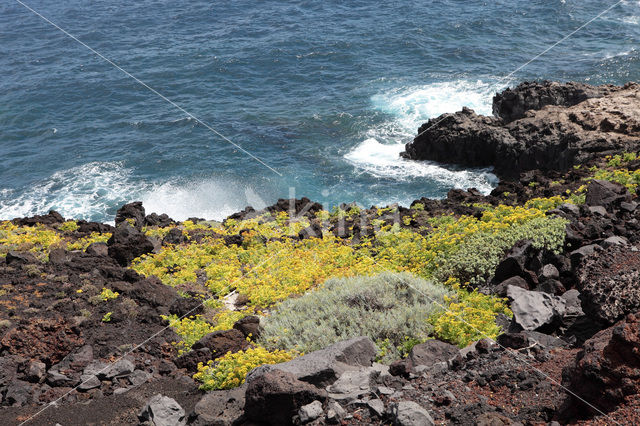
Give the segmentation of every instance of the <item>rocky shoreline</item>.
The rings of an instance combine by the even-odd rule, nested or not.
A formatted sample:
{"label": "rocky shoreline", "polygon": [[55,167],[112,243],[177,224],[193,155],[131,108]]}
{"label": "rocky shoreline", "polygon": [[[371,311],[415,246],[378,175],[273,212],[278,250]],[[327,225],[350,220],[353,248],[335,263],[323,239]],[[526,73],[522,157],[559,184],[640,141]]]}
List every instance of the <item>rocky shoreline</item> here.
{"label": "rocky shoreline", "polygon": [[[495,118],[478,116],[469,109],[428,121],[407,149],[408,158],[451,162],[466,166],[494,166],[503,180],[488,197],[475,190],[451,190],[445,200],[418,199],[408,208],[398,207],[361,209],[346,205],[332,216],[311,200],[282,200],[260,212],[249,208],[226,219],[231,232],[222,232],[220,225],[198,219],[177,223],[165,215],[147,214],[141,203],[126,204],[117,213],[115,227],[98,223],[66,220],[57,213],[3,222],[0,231],[0,382],[1,424],[144,424],[167,425],[395,424],[406,425],[445,424],[509,425],[524,424],[637,424],[640,420],[640,250],[640,211],[635,189],[639,179],[640,114],[637,84],[622,87],[528,82],[494,97]],[[392,363],[381,363],[381,343],[366,336],[354,336],[287,361],[251,369],[244,382],[233,388],[204,391],[192,377],[207,361],[256,347],[265,321],[280,303],[265,303],[262,312],[249,311],[259,298],[236,285],[214,308],[203,302],[204,289],[214,273],[206,264],[194,266],[195,274],[172,286],[163,281],[179,274],[182,258],[163,263],[155,275],[142,273],[139,259],[214,241],[220,251],[258,245],[293,243],[298,248],[327,234],[348,248],[372,241],[374,256],[382,253],[380,226],[425,238],[460,218],[482,221],[493,208],[529,214],[539,222],[553,217],[563,221],[563,238],[553,251],[531,239],[519,239],[498,252],[495,263],[469,271],[437,269],[432,278],[455,276],[471,282],[465,292],[503,297],[514,316],[499,314],[492,317],[499,330],[496,338],[481,338],[462,348],[433,331],[432,338],[414,344]],[[219,312],[223,305],[247,314],[214,332],[207,328],[197,340],[182,348],[172,343],[185,339],[171,318],[187,318]],[[273,223],[283,218],[304,218],[304,227],[284,236],[265,233],[256,240],[249,221],[266,217]],[[367,301],[368,310],[388,309]],[[293,299],[307,290],[286,296]]]}

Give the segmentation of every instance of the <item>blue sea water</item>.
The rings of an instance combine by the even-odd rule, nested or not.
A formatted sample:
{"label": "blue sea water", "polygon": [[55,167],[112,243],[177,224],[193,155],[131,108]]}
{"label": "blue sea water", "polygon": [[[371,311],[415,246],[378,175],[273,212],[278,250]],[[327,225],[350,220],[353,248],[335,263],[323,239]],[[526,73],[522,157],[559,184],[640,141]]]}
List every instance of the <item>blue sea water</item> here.
{"label": "blue sea water", "polygon": [[441,113],[455,111],[466,105],[485,115],[491,112],[491,97],[496,91],[530,79],[576,80],[594,84],[636,82],[640,76],[640,3],[626,0],[509,78],[504,77],[612,5],[616,1],[554,0],[318,1],[148,1],[26,0],[22,1],[259,158],[283,176],[274,173],[13,0],[0,3],[0,219],[43,213],[53,208],[70,217],[111,221],[119,204],[136,199],[142,199],[148,211],[165,212],[178,220],[193,216],[219,219],[250,204],[260,208],[280,197],[303,196],[331,205],[356,200],[360,205],[406,203],[422,196],[441,197],[452,187],[476,187],[487,193],[497,181],[488,170],[464,170],[402,160],[397,156],[422,122]]}

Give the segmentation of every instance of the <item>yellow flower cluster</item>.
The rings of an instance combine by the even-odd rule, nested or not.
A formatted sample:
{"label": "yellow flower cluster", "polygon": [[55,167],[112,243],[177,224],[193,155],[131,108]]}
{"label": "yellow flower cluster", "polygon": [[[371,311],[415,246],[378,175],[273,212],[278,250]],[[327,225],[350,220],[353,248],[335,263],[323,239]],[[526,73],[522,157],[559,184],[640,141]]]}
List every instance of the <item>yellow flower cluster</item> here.
{"label": "yellow flower cluster", "polygon": [[2,221],[0,224],[0,256],[5,256],[8,252],[13,250],[22,251],[28,251],[32,252],[42,260],[46,260],[48,257],[49,248],[61,245],[63,240],[61,236],[54,230],[46,228],[44,225],[28,226],[20,227],[8,221]]}
{"label": "yellow flower cluster", "polygon": [[512,313],[506,304],[506,300],[480,293],[475,290],[469,292],[461,288],[459,281],[451,279],[446,283],[457,291],[457,296],[451,298],[446,297],[448,303],[447,310],[438,312],[430,317],[429,322],[434,326],[434,332],[439,338],[463,347],[478,339],[487,338],[495,339],[501,332],[500,327],[496,324],[495,319],[498,314],[504,314],[512,318]]}
{"label": "yellow flower cluster", "polygon": [[205,365],[201,363],[198,366],[198,371],[193,377],[197,380],[203,383],[200,388],[204,390],[227,389],[233,388],[239,386],[244,383],[247,373],[259,366],[267,364],[275,364],[285,362],[294,358],[298,354],[281,350],[269,351],[262,347],[256,347],[234,353],[228,353],[215,361],[210,361]]}
{"label": "yellow flower cluster", "polygon": [[72,221],[67,221],[61,224],[58,228],[60,230],[64,232],[71,232],[76,231],[79,227],[76,221],[70,220]]}
{"label": "yellow flower cluster", "polygon": [[107,301],[116,299],[119,295],[119,293],[107,288],[103,288],[99,296],[101,300],[106,302]]}
{"label": "yellow flower cluster", "polygon": [[615,182],[624,185],[631,194],[636,194],[638,186],[640,183],[640,169],[632,171],[625,168],[619,169],[598,169],[592,178]]}
{"label": "yellow flower cluster", "polygon": [[73,242],[69,242],[65,248],[69,251],[76,250],[80,250],[84,251],[90,245],[94,243],[106,243],[109,239],[111,237],[111,233],[106,233],[102,234],[98,232],[92,232],[89,236],[80,238]]}
{"label": "yellow flower cluster", "polygon": [[178,354],[181,355],[189,351],[192,345],[200,339],[211,332],[215,331],[214,327],[200,315],[191,316],[180,319],[177,315],[172,315],[168,316],[162,316],[163,319],[168,321],[170,326],[183,340],[180,342],[174,342],[174,344],[178,349]]}

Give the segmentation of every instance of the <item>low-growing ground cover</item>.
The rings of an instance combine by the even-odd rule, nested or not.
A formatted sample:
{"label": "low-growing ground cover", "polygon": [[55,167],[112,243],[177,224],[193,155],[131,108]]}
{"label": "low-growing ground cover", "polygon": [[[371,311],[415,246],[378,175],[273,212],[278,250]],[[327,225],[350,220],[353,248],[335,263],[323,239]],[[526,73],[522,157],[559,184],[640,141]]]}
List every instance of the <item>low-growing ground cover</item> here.
{"label": "low-growing ground cover", "polygon": [[444,310],[445,297],[454,294],[441,285],[436,285],[407,273],[394,273],[386,272],[372,277],[334,278],[327,280],[321,287],[298,298],[292,298],[281,303],[276,311],[267,318],[259,342],[269,349],[282,349],[309,352],[321,349],[339,341],[358,336],[368,336],[386,351],[381,356],[387,361],[399,358],[408,341],[418,343],[429,338],[433,327],[426,320],[435,312]]}
{"label": "low-growing ground cover", "polygon": [[[315,218],[290,218],[286,213],[268,214],[244,221],[229,220],[216,226],[188,223],[180,228],[186,242],[164,247],[160,253],[146,255],[134,260],[132,267],[141,274],[158,276],[164,283],[180,289],[200,289],[211,299],[206,302],[207,310],[202,316],[182,318],[168,317],[175,331],[184,338],[178,348],[184,352],[196,341],[211,331],[231,328],[234,322],[246,315],[259,314],[267,316],[265,335],[259,342],[265,349],[307,352],[368,331],[356,324],[366,324],[382,349],[381,354],[386,362],[401,355],[412,345],[432,336],[463,346],[481,337],[496,337],[500,330],[494,321],[498,314],[510,314],[503,300],[471,290],[488,278],[506,250],[522,239],[531,239],[537,247],[557,252],[563,245],[566,220],[545,213],[568,200],[559,196],[529,200],[524,206],[477,205],[482,214],[473,216],[440,215],[429,219],[429,228],[414,229],[406,224],[385,222],[379,211],[319,212]],[[385,271],[411,273],[404,280],[418,280],[418,286],[427,286],[449,310],[433,309],[432,304],[413,307],[396,287],[387,288],[405,305],[395,312],[393,321],[371,308],[380,300],[390,300],[392,294],[381,292],[374,276]],[[359,311],[342,300],[346,295],[335,290],[337,281],[346,289],[354,290],[349,283],[357,282],[358,291],[371,292],[373,305]],[[373,224],[376,230],[370,235],[356,239],[335,236],[330,230],[336,227],[336,221],[347,220],[347,230],[359,219],[364,226]],[[323,231],[318,238],[299,239],[297,234],[313,223]],[[247,303],[232,310],[224,301],[230,294],[241,294]],[[148,229],[148,234],[167,235],[168,230]],[[386,323],[396,324],[395,332],[385,328]],[[202,366],[209,372],[214,364]],[[419,208],[410,214],[423,214]],[[341,281],[333,279],[355,277]],[[399,323],[411,325],[404,328]]]}

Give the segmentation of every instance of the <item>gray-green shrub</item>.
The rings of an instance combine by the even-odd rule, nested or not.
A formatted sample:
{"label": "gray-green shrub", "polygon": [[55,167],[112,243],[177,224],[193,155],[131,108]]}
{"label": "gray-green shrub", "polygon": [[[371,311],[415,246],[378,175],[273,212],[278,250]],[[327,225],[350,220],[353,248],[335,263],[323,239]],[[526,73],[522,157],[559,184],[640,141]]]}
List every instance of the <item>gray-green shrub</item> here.
{"label": "gray-green shrub", "polygon": [[324,348],[339,341],[358,336],[368,336],[382,347],[381,357],[384,362],[396,359],[414,343],[427,340],[432,327],[427,321],[428,317],[444,303],[444,295],[452,295],[449,290],[407,273],[394,273],[386,272],[372,277],[363,276],[328,280],[321,287],[298,298],[287,300],[278,305],[277,310],[267,317],[260,342],[269,349],[294,349],[305,353]]}
{"label": "gray-green shrub", "polygon": [[450,277],[458,278],[462,282],[468,282],[473,285],[483,284],[495,270],[504,253],[518,241],[527,239],[531,240],[536,248],[543,248],[550,251],[557,252],[564,245],[566,220],[558,217],[540,217],[531,220],[523,224],[515,225],[506,230],[493,234],[479,232],[471,235],[460,246],[458,250],[453,253],[438,258],[437,262],[440,266],[434,274],[434,278],[443,282]]}

